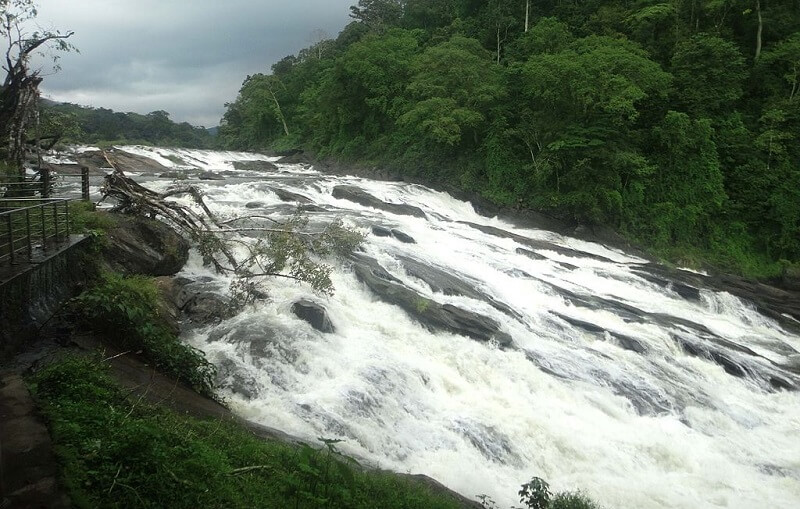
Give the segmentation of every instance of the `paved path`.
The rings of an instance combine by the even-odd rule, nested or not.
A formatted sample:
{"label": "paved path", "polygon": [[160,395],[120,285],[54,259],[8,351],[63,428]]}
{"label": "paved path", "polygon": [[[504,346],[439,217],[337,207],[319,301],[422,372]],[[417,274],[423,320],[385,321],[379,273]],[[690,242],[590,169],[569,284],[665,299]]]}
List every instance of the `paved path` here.
{"label": "paved path", "polygon": [[13,372],[0,373],[0,508],[63,508],[70,507],[70,503],[57,482],[58,468],[52,449],[52,445],[48,431],[43,421],[37,413],[34,403],[20,375]]}

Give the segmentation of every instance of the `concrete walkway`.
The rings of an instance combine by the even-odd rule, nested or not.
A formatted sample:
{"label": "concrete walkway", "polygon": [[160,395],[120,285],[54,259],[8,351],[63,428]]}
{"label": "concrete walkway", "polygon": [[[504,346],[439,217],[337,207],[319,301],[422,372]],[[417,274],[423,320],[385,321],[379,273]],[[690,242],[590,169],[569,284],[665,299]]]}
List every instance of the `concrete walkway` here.
{"label": "concrete walkway", "polygon": [[0,373],[0,508],[63,508],[70,507],[70,502],[57,483],[58,468],[47,428],[37,412],[31,396],[20,375],[13,372]]}

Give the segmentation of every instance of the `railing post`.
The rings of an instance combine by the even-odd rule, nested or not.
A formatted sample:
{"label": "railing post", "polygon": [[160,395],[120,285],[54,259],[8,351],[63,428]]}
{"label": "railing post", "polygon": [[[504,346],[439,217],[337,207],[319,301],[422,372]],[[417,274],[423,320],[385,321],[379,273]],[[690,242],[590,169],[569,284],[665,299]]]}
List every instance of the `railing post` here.
{"label": "railing post", "polygon": [[13,265],[15,262],[15,251],[13,233],[13,227],[12,218],[13,212],[10,212],[6,217],[7,222],[8,236],[9,251],[10,259],[10,263]]}
{"label": "railing post", "polygon": [[42,198],[49,198],[50,194],[51,186],[51,178],[50,169],[45,167],[46,168],[40,168],[41,180],[42,187],[41,194]]}
{"label": "railing post", "polygon": [[26,229],[27,249],[29,262],[32,258],[32,254],[33,250],[32,243],[32,235],[30,215],[30,209],[26,207],[25,215],[26,213]]}
{"label": "railing post", "polygon": [[58,210],[57,206],[58,202],[53,202],[53,208],[54,230],[54,235],[57,242],[59,239],[58,216]]}
{"label": "railing post", "polygon": [[69,202],[70,201],[66,200],[62,203],[64,203],[65,211],[65,224],[66,238],[69,239],[70,235],[70,225],[69,206]]}
{"label": "railing post", "polygon": [[43,251],[47,251],[47,243],[46,228],[45,209],[43,204],[39,205],[41,222],[42,246]]}
{"label": "railing post", "polygon": [[89,174],[89,168],[85,166],[81,166],[82,190],[82,199],[85,201],[91,201],[90,195]]}

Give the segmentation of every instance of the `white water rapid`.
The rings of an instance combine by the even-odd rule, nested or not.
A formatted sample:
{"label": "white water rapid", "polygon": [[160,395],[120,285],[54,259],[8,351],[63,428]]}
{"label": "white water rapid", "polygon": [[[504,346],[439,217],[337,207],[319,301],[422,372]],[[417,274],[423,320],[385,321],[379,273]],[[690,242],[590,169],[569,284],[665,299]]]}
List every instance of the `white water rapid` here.
{"label": "white water rapid", "polygon": [[[170,168],[194,167],[219,172],[227,180],[198,182],[213,210],[221,215],[291,214],[298,204],[280,200],[277,189],[308,197],[312,222],[338,218],[369,233],[373,225],[402,232],[396,235],[368,235],[358,260],[334,262],[335,296],[317,296],[306,286],[280,280],[269,283],[269,299],[220,324],[191,331],[186,340],[203,351],[220,369],[223,396],[242,417],[315,442],[318,437],[344,439],[340,449],[382,468],[428,475],[468,497],[487,493],[504,508],[516,504],[518,487],[535,475],[546,479],[555,490],[581,490],[608,508],[800,508],[800,392],[783,388],[798,387],[799,335],[789,324],[759,314],[754,306],[727,293],[665,284],[646,261],[610,248],[541,230],[525,229],[477,214],[470,204],[421,186],[326,175],[298,165],[280,165],[276,171],[236,172],[228,161],[266,158],[239,154],[127,147],[128,151],[151,157]],[[499,328],[494,341],[483,341],[420,322],[412,311],[385,299],[357,272],[375,261],[389,274],[378,277],[419,294],[421,313],[429,302],[450,305]],[[335,186],[353,186],[384,202],[417,206],[425,217],[388,212],[332,196]],[[292,304],[303,297],[324,306],[336,330],[325,335],[291,313]],[[227,281],[206,268],[195,255],[181,275],[227,287]],[[155,190],[166,190],[171,181],[142,175],[139,180]],[[171,154],[191,163],[182,167]],[[401,242],[404,233],[416,243]]]}

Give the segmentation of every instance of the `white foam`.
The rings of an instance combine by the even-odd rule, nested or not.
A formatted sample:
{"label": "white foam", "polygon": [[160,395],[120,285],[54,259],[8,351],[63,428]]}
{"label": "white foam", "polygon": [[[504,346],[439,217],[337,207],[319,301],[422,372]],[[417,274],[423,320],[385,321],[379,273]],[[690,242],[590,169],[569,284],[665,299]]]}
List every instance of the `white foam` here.
{"label": "white foam", "polygon": [[[316,296],[305,286],[275,280],[269,285],[271,299],[218,326],[196,331],[188,340],[227,370],[223,394],[243,417],[313,440],[320,436],[345,439],[342,449],[383,468],[430,475],[469,497],[486,492],[504,507],[517,503],[518,486],[535,475],[547,479],[555,489],[581,489],[607,507],[672,508],[720,507],[737,508],[796,508],[800,502],[800,396],[796,393],[766,391],[756,380],[735,378],[713,361],[687,355],[672,337],[676,331],[701,341],[696,331],[665,327],[654,320],[634,321],[608,307],[595,309],[572,302],[567,291],[586,299],[598,297],[643,310],[694,322],[730,341],[738,341],[775,362],[789,362],[800,340],[728,293],[701,292],[701,302],[690,301],[643,279],[631,270],[644,260],[595,244],[539,230],[518,229],[498,219],[481,217],[469,204],[415,185],[326,176],[296,166],[280,168],[294,177],[252,182],[201,184],[210,206],[224,217],[248,212],[243,205],[254,200],[269,208],[281,204],[270,185],[296,192],[331,210],[324,217],[342,215],[362,228],[375,224],[396,228],[413,237],[417,244],[403,244],[391,237],[368,237],[364,251],[422,295],[491,317],[514,338],[515,349],[505,351],[458,335],[429,331],[396,306],[378,300],[354,275],[346,263],[337,261],[333,279],[337,293],[331,297]],[[436,293],[423,281],[410,277],[396,257],[410,256],[474,282],[479,290],[523,315],[515,320],[483,301]],[[486,234],[458,221],[468,221],[608,258],[611,262],[541,250],[546,259],[534,260],[516,253],[517,241]],[[422,207],[427,219],[391,214],[331,197],[334,185],[356,185],[380,199]],[[321,335],[291,313],[291,304],[300,298],[310,298],[326,306],[337,332]],[[196,253],[184,273],[229,282],[202,266]],[[623,349],[615,334],[634,338],[647,348],[645,355]],[[197,155],[209,169],[231,160],[229,153]],[[609,334],[593,334],[553,314],[602,326]],[[242,383],[255,395],[251,400],[231,390]],[[661,406],[663,412],[637,412],[637,404]],[[236,331],[248,331],[244,342],[233,341]],[[747,359],[771,370],[767,359]],[[161,190],[170,184],[162,181],[151,184]]]}

